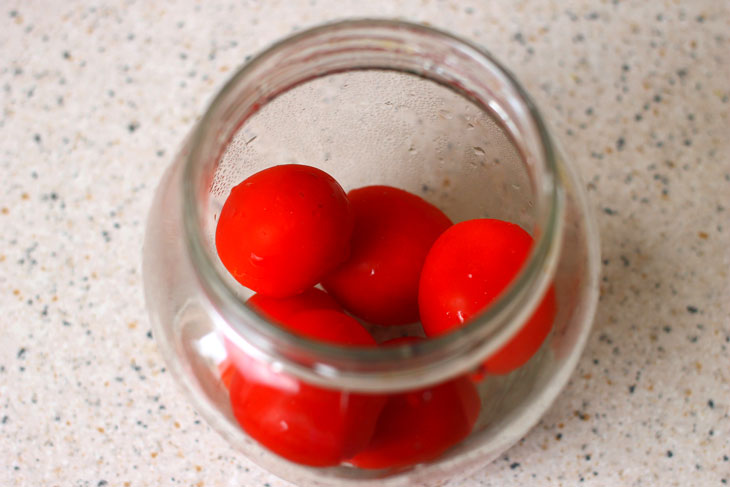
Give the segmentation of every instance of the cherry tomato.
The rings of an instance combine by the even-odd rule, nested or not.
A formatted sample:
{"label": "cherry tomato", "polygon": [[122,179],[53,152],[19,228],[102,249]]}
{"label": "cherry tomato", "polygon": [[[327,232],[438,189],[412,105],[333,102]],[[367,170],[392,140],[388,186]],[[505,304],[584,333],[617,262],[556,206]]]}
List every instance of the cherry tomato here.
{"label": "cherry tomato", "polygon": [[[302,382],[291,376],[280,373],[236,351],[231,354],[237,367],[231,383],[230,396],[233,413],[242,428],[253,438],[270,450],[291,461],[312,466],[333,466],[352,456],[366,446],[372,437],[377,419],[385,402],[385,397],[326,389]],[[286,320],[285,326],[308,337],[348,346],[375,346],[375,341],[357,321],[341,312],[325,309],[297,312]]]}
{"label": "cherry tomato", "polygon": [[311,288],[300,294],[286,298],[274,298],[258,294],[254,295],[248,299],[247,304],[263,314],[272,321],[283,323],[293,315],[302,311],[316,309],[328,309],[341,311],[339,304],[327,293],[317,288]]}
{"label": "cherry tomato", "polygon": [[235,371],[235,367],[232,361],[228,357],[218,364],[218,369],[220,376],[220,380],[223,385],[225,389],[230,390],[231,382]]}
{"label": "cherry tomato", "polygon": [[[477,390],[471,381],[463,376],[441,384],[410,392],[390,396],[378,420],[373,438],[366,448],[349,460],[355,466],[366,469],[400,468],[435,459],[448,449],[464,439],[471,431],[479,415],[481,403]],[[402,343],[418,339],[407,338],[388,341],[384,344]]]}
{"label": "cherry tomato", "polygon": [[[311,288],[301,294],[287,298],[273,298],[257,294],[248,299],[247,303],[269,319],[280,323],[285,321],[295,314],[304,310],[327,309],[341,311],[340,307],[336,301],[325,292],[317,288]],[[227,357],[218,367],[221,381],[226,389],[230,389],[230,385],[235,368],[234,363]]]}
{"label": "cherry tomato", "polygon": [[[248,299],[247,304],[273,321],[281,323],[285,321],[301,311],[320,309],[330,309],[338,311],[343,311],[339,304],[328,293],[314,287],[308,289],[301,294],[287,298],[273,298],[259,294],[255,294]],[[227,390],[231,388],[231,381],[235,368],[232,361],[227,358],[218,365],[221,381]]]}
{"label": "cherry tomato", "polygon": [[364,327],[355,319],[340,311],[329,309],[315,309],[311,310],[305,310],[294,314],[283,324],[294,331],[306,336],[327,342],[350,346],[377,346],[376,342]]}
{"label": "cherry tomato", "polygon": [[526,324],[508,341],[495,353],[484,362],[484,367],[487,372],[494,374],[507,374],[525,364],[536,353],[551,330],[556,313],[556,301],[554,287],[551,285],[542,301]]}
{"label": "cherry tomato", "polygon": [[[532,244],[532,237],[517,225],[494,219],[477,219],[458,223],[442,234],[432,247],[424,264],[419,287],[419,307],[424,330],[428,337],[438,336],[462,325],[487,307],[508,285],[519,271],[527,258]],[[484,366],[487,371],[500,374],[508,373],[524,364],[537,351],[551,329],[556,312],[555,295],[551,287],[530,319],[497,353],[485,361]]]}
{"label": "cherry tomato", "polygon": [[371,323],[387,325],[405,324],[418,321],[418,283],[422,266],[429,249],[438,236],[453,223],[437,208],[419,197],[400,189],[386,186],[370,186],[350,191],[348,195],[355,215],[355,226],[351,246],[351,256],[346,262],[325,277],[322,283],[325,288],[345,309]]}
{"label": "cherry tomato", "polygon": [[319,169],[302,165],[281,165],[268,168],[249,177],[232,189],[221,211],[216,231],[216,245],[219,257],[226,268],[240,283],[263,295],[280,298],[299,294],[320,281],[321,277],[347,259],[353,226],[353,215],[345,192],[333,178]]}

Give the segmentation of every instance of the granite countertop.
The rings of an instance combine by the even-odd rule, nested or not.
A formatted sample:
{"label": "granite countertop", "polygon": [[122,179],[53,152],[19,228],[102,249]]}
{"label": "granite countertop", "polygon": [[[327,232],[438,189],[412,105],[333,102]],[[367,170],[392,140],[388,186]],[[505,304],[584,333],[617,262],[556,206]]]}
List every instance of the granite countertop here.
{"label": "granite countertop", "polygon": [[0,337],[0,486],[287,486],[229,448],[192,410],[167,372],[150,332],[142,294],[140,261],[145,219],[157,181],[185,135],[216,91],[243,61],[279,37],[323,21],[352,16],[390,16],[430,23],[483,44],[514,71],[537,101],[584,178],[601,233],[603,256],[601,298],[588,346],[565,392],[527,437],[479,474],[448,486],[722,486],[730,483],[730,4],[722,1],[451,1],[417,0],[364,2],[327,0],[230,2],[27,2],[10,0],[0,6]]}

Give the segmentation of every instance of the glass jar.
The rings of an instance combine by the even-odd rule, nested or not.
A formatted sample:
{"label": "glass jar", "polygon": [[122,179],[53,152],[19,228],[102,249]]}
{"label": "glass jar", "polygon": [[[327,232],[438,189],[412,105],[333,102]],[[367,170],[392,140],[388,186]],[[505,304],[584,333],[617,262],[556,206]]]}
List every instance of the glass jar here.
{"label": "glass jar", "polygon": [[[535,106],[514,78],[484,50],[441,31],[400,21],[358,20],[325,25],[293,36],[269,48],[240,69],[222,89],[194,129],[162,179],[149,216],[144,252],[144,279],[147,302],[157,343],[175,376],[201,415],[229,442],[256,463],[301,486],[371,485],[376,486],[431,485],[481,468],[526,434],[558,395],[574,367],[588,335],[596,303],[599,253],[597,236],[579,178],[557,148]],[[269,321],[244,303],[253,292],[236,283],[217,258],[214,240],[217,217],[230,190],[249,175],[284,162],[312,165],[333,175],[345,189],[383,183],[416,193],[443,210],[455,222],[484,216],[517,223],[535,238],[528,260],[509,286],[484,312],[459,329],[433,339],[378,348],[344,347],[307,339]],[[386,400],[398,396],[428,402],[440,388],[467,383],[466,397],[478,393],[477,409],[466,413],[468,428],[434,454],[380,468],[359,468],[346,458],[318,462],[299,459],[274,442],[287,441],[289,425],[283,420],[272,441],[246,426],[231,408],[227,381],[231,368],[271,392],[291,395],[313,390],[337,398],[341,405],[330,426],[310,431],[310,438],[324,433],[340,440],[357,429],[361,437],[348,445],[350,455],[370,441],[373,425]],[[556,292],[557,312],[551,332],[539,350],[526,364],[507,374],[493,375],[479,366],[520,330],[550,287]],[[418,325],[369,328],[380,342],[394,336],[420,334]],[[463,392],[446,398],[451,407],[468,408]],[[435,428],[448,419],[435,417],[410,434]],[[262,414],[281,405],[271,395],[263,397]],[[317,439],[311,445],[294,445],[317,450]]]}

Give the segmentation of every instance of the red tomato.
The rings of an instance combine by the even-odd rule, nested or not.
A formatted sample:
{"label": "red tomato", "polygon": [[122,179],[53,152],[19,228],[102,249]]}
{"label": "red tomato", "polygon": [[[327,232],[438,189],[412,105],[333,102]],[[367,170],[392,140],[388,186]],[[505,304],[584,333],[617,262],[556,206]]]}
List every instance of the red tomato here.
{"label": "red tomato", "polygon": [[306,336],[327,342],[350,346],[377,346],[376,342],[364,327],[355,319],[340,311],[329,309],[313,309],[299,312],[291,316],[284,324],[287,328]]}
{"label": "red tomato", "polygon": [[[231,383],[230,396],[233,413],[242,428],[253,438],[270,450],[291,461],[312,466],[330,466],[339,464],[365,447],[371,439],[377,419],[385,401],[384,397],[326,389],[298,381],[294,377],[277,372],[237,351],[232,357],[237,367]],[[333,343],[356,346],[375,346],[375,341],[357,321],[341,312],[321,309],[304,311],[291,316],[285,325],[289,328],[309,337]]]}
{"label": "red tomato", "polygon": [[247,304],[266,316],[269,320],[277,322],[284,322],[293,315],[301,311],[317,309],[328,309],[341,311],[339,304],[327,293],[317,288],[310,288],[303,293],[298,295],[286,298],[274,298],[258,294],[254,295],[248,299]]}
{"label": "red tomato", "polygon": [[[419,291],[419,308],[425,333],[431,337],[440,335],[460,326],[487,307],[507,286],[517,274],[527,258],[532,245],[532,237],[517,225],[494,219],[477,219],[458,223],[450,228],[435,242],[426,259],[421,276]],[[484,363],[486,370],[493,373],[508,373],[524,364],[538,349],[551,329],[556,312],[555,295],[551,288],[528,322],[498,352]]]}
{"label": "red tomato", "polygon": [[216,231],[216,247],[222,263],[240,283],[263,295],[280,298],[299,294],[315,284],[328,272],[347,259],[353,224],[352,211],[344,191],[332,177],[319,169],[302,165],[281,165],[268,168],[251,176],[232,189],[221,211]]}
{"label": "red tomato", "polygon": [[352,240],[350,257],[346,262],[324,278],[322,285],[345,309],[371,323],[390,325],[404,324],[418,321],[418,283],[422,266],[429,249],[438,236],[453,223],[437,208],[419,197],[400,189],[386,186],[370,186],[350,191],[348,195],[355,215],[355,227]]}
{"label": "red tomato", "polygon": [[218,369],[220,376],[220,380],[224,387],[228,390],[230,390],[230,386],[235,370],[235,368],[233,363],[228,357],[218,364]]}
{"label": "red tomato", "polygon": [[[481,403],[477,390],[471,381],[464,377],[460,377],[441,384],[406,393],[393,395],[389,397],[378,420],[375,433],[368,446],[349,461],[358,467],[368,469],[398,468],[412,465],[434,459],[466,437],[471,431],[479,415]],[[390,340],[387,344],[401,343],[417,339],[411,338]]]}
{"label": "red tomato", "polygon": [[554,287],[551,285],[539,306],[524,326],[494,354],[484,362],[484,367],[487,372],[495,374],[507,374],[528,362],[531,357],[536,353],[551,330],[556,313],[556,301]]}
{"label": "red tomato", "polygon": [[[257,294],[253,295],[246,303],[251,306],[271,320],[281,323],[290,318],[295,314],[305,310],[328,309],[341,311],[340,307],[336,301],[325,292],[317,288],[311,288],[301,294],[287,298],[273,298]],[[226,389],[230,389],[230,385],[235,368],[233,362],[228,358],[218,365],[221,381]]]}

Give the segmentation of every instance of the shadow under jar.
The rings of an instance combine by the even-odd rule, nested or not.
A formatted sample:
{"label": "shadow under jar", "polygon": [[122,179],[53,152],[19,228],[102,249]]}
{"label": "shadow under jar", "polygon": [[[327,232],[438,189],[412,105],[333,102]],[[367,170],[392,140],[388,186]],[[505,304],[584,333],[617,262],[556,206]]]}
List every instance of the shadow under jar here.
{"label": "shadow under jar", "polygon": [[[599,251],[597,238],[579,178],[557,149],[540,116],[522,88],[488,53],[451,35],[422,26],[393,21],[357,19],[306,30],[275,45],[244,66],[220,92],[188,138],[160,183],[149,217],[144,252],[144,287],[156,340],[172,372],[202,416],[233,446],[274,474],[303,486],[369,485],[374,486],[431,485],[469,473],[487,464],[528,432],[563,388],[584,346],[596,304]],[[437,338],[385,347],[344,347],[308,339],[270,322],[244,303],[252,293],[234,280],[217,257],[214,238],[217,219],[231,189],[247,177],[269,166],[294,163],[310,165],[330,173],[346,190],[381,183],[410,191],[442,209],[454,222],[487,217],[516,223],[532,235],[534,242],[527,261],[509,286],[487,309],[464,326]],[[463,380],[478,394],[476,411],[460,441],[427,461],[376,469],[356,467],[345,458],[336,465],[312,466],[286,460],[247,435],[232,411],[225,374],[231,363],[266,388],[283,391],[319,390],[336,395],[346,409],[364,398],[379,409],[378,398],[432,390]],[[552,329],[539,351],[523,366],[506,375],[482,374],[480,364],[510,339],[529,318],[551,285],[555,291],[557,310]],[[418,334],[418,324],[402,327],[370,328],[379,343],[400,334]],[[277,434],[287,436],[286,423]]]}

